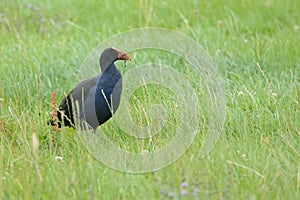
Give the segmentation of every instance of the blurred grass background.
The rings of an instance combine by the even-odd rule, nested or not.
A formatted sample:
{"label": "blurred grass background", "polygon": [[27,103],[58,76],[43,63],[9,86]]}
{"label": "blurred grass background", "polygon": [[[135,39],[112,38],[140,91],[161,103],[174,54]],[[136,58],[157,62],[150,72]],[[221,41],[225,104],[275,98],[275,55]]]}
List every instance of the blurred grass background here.
{"label": "blurred grass background", "polygon": [[[295,0],[279,1],[236,1],[224,2],[219,0],[205,1],[114,1],[43,1],[16,1],[0,0],[0,7],[0,159],[0,199],[155,199],[299,199],[300,195],[300,89],[300,50],[299,46],[300,36],[300,2]],[[217,64],[219,72],[223,80],[227,99],[225,128],[222,135],[216,146],[206,159],[197,158],[198,146],[197,141],[181,158],[168,167],[156,172],[137,175],[124,173],[106,167],[90,156],[73,130],[66,128],[56,135],[45,123],[49,117],[51,92],[57,90],[58,101],[74,87],[76,73],[82,62],[89,52],[102,41],[111,36],[133,28],[150,26],[169,28],[179,31],[191,37],[202,45]],[[51,134],[56,138],[56,144],[51,143]]]}

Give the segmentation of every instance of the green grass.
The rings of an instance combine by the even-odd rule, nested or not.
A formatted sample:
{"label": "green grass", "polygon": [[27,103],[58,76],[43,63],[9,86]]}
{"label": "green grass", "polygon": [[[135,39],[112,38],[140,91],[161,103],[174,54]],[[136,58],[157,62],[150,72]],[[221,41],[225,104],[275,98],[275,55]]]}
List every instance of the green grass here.
{"label": "green grass", "polygon": [[[0,6],[0,168],[0,199],[170,199],[300,199],[300,56],[300,29],[299,1],[231,1],[226,3],[215,0],[207,2],[189,1],[90,1],[86,3],[74,1],[50,1],[46,3],[2,0]],[[219,73],[223,80],[226,96],[226,119],[222,135],[212,152],[204,159],[199,159],[198,153],[201,142],[201,133],[205,132],[208,113],[204,112],[199,118],[199,123],[204,123],[203,128],[192,145],[183,156],[171,165],[156,172],[141,174],[130,174],[114,170],[100,163],[88,152],[75,131],[64,127],[60,133],[55,133],[45,124],[49,118],[51,92],[57,90],[58,100],[62,99],[76,83],[76,73],[84,59],[95,46],[112,35],[134,28],[147,26],[162,27],[174,29],[186,34],[201,44],[217,64]],[[165,131],[167,136],[158,137],[152,141],[133,141],[130,137],[109,135],[117,145],[136,151],[145,143],[148,149],[165,144],[173,127],[169,126]],[[132,100],[138,99],[136,110],[157,100],[154,96],[160,92],[152,88],[148,91],[138,90]],[[135,116],[137,121],[143,124],[148,123],[147,116]],[[166,105],[172,107],[172,97],[162,95]],[[140,56],[139,63],[150,62],[147,58]],[[185,76],[195,80],[193,73],[186,72]],[[170,122],[175,126],[172,113],[168,113]],[[114,123],[110,122],[105,126],[109,129],[114,127]],[[192,194],[196,188],[200,191],[196,198]],[[206,92],[201,86],[193,85],[199,91]],[[180,186],[183,182],[189,183],[185,189]],[[170,58],[169,63],[181,63]],[[51,141],[51,134],[55,137],[55,145]],[[205,110],[205,102],[198,105]],[[128,64],[129,69],[134,67],[133,62]],[[62,156],[63,160],[58,160],[55,156]],[[187,195],[180,194],[187,190]],[[172,193],[174,197],[167,197]]]}

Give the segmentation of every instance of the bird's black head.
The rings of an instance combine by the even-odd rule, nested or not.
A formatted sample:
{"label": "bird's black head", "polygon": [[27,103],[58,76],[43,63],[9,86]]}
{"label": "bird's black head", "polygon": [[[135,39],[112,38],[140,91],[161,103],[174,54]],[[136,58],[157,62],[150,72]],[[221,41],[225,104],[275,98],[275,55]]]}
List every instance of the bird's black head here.
{"label": "bird's black head", "polygon": [[111,64],[117,60],[128,60],[130,61],[131,59],[129,55],[124,53],[121,51],[113,47],[108,47],[110,48],[105,49],[102,53],[100,57],[100,65],[102,73],[110,64]]}

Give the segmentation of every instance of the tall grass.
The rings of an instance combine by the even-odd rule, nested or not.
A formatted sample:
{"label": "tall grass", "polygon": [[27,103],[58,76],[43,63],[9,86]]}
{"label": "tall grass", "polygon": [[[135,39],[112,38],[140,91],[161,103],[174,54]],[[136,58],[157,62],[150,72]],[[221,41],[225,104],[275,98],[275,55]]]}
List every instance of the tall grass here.
{"label": "tall grass", "polygon": [[[220,199],[299,199],[300,195],[300,105],[300,66],[299,53],[300,29],[299,2],[295,0],[283,1],[233,1],[225,3],[217,0],[207,2],[187,1],[93,1],[86,2],[72,1],[53,1],[49,2],[21,1],[4,1],[0,2],[0,141],[0,199],[44,199],[48,198],[67,199]],[[60,133],[54,133],[46,123],[49,118],[51,92],[56,90],[58,100],[62,99],[76,84],[76,73],[86,55],[100,42],[113,35],[129,29],[143,26],[154,26],[171,28],[185,33],[201,44],[208,52],[218,65],[219,72],[223,80],[226,94],[226,122],[220,139],[211,153],[204,159],[199,159],[198,155],[203,136],[200,130],[194,142],[184,155],[170,166],[155,172],[136,175],[116,171],[100,163],[88,152],[73,129],[63,128]],[[109,135],[117,144],[134,151],[138,151],[142,148],[149,149],[155,145],[165,145],[159,136],[154,143],[147,141],[133,141],[130,137]],[[143,105],[147,106],[148,101],[159,101],[155,95],[169,91],[149,87],[147,92],[142,89],[136,92],[132,98],[133,109],[143,109]],[[168,95],[160,95],[166,106],[172,107],[172,98]],[[144,116],[134,116],[138,123],[147,123],[148,117]],[[183,70],[186,77],[194,79],[193,73]],[[111,121],[106,125],[108,130],[115,127]],[[181,62],[170,58],[169,62],[175,65]],[[146,57],[138,57],[141,63],[148,61]],[[205,125],[205,115],[199,120]],[[205,110],[203,101],[200,105]],[[55,137],[54,144],[51,135]]]}

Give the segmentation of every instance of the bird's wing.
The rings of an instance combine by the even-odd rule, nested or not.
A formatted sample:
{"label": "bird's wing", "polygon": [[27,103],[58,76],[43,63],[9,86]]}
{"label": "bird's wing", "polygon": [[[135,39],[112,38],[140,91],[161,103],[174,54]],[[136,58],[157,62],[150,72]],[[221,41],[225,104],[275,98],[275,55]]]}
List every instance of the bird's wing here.
{"label": "bird's wing", "polygon": [[[73,89],[71,91],[62,101],[59,107],[59,110],[58,117],[60,121],[64,121],[65,126],[73,126],[74,124],[73,111],[74,113],[73,104],[78,102],[79,108],[80,109],[82,109],[83,103],[83,102],[87,97],[91,88],[92,88],[96,85],[99,78],[99,76],[97,76],[90,79],[85,80],[81,82]],[[62,112],[64,116],[63,118],[62,116]]]}

